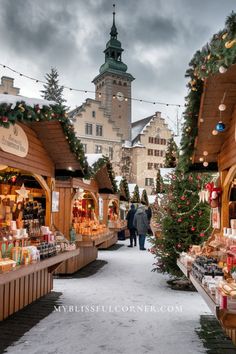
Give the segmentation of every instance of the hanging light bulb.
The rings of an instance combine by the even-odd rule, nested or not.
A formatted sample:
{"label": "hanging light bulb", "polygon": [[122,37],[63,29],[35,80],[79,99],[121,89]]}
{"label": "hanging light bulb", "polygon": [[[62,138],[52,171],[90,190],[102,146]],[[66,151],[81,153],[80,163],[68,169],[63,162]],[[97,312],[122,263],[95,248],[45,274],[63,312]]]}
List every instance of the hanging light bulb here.
{"label": "hanging light bulb", "polygon": [[215,129],[219,132],[224,132],[225,130],[225,124],[221,121],[219,121],[216,125]]}
{"label": "hanging light bulb", "polygon": [[203,164],[204,167],[207,167],[209,165],[207,161],[204,161]]}
{"label": "hanging light bulb", "polygon": [[208,152],[207,151],[203,151],[203,155],[206,156],[208,155]]}
{"label": "hanging light bulb", "polygon": [[227,70],[227,68],[223,66],[220,66],[219,68],[219,72],[222,74],[224,74]]}
{"label": "hanging light bulb", "polygon": [[218,108],[220,111],[225,111],[226,109],[226,105],[223,103],[221,103]]}
{"label": "hanging light bulb", "polygon": [[204,119],[202,118],[200,118],[200,122],[203,123],[204,121]]}
{"label": "hanging light bulb", "polygon": [[215,135],[213,136],[218,135],[218,131],[215,129],[213,130],[212,131],[212,135]]}
{"label": "hanging light bulb", "polygon": [[201,156],[199,159],[200,162],[203,162],[204,160],[203,156],[202,158]]}

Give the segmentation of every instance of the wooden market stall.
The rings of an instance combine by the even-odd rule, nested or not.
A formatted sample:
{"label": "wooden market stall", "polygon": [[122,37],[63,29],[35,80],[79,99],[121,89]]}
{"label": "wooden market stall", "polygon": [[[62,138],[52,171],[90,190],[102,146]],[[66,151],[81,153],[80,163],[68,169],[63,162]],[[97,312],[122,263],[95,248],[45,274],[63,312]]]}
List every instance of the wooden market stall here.
{"label": "wooden market stall", "polygon": [[[229,68],[210,76],[204,80],[203,91],[201,98],[200,109],[198,119],[198,127],[197,134],[195,138],[194,150],[192,158],[193,167],[198,170],[202,165],[206,172],[209,167],[219,171],[219,178],[217,182],[208,185],[209,200],[217,202],[212,207],[212,222],[214,229],[210,238],[206,241],[201,249],[184,256],[178,262],[178,266],[190,280],[206,302],[227,333],[236,344],[236,300],[235,293],[236,285],[231,276],[232,267],[236,266],[236,179],[236,65],[232,64]],[[208,262],[209,258],[214,263],[220,277],[220,282],[215,286],[204,280],[204,261]]]}
{"label": "wooden market stall", "polygon": [[30,99],[22,96],[0,95],[0,321],[52,290],[53,284],[52,275],[55,269],[64,261],[78,255],[80,250],[66,240],[61,232],[52,226],[52,209],[58,205],[54,195],[55,177],[61,174],[65,175],[73,173],[76,177],[83,176],[85,166],[82,151],[71,126],[62,108],[53,102],[36,99]]}

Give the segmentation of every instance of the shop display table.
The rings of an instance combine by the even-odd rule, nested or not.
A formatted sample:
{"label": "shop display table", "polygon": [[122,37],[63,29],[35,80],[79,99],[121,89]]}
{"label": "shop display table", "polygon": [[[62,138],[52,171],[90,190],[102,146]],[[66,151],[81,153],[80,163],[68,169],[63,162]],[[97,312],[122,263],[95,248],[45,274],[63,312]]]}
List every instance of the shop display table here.
{"label": "shop display table", "polygon": [[187,268],[178,258],[177,263],[177,264],[180,269],[187,278],[189,278],[189,274],[190,270],[191,269]]}
{"label": "shop display table", "polygon": [[82,237],[82,241],[78,242],[79,247],[93,247],[95,246],[99,248],[107,248],[116,243],[118,239],[117,237],[117,233],[116,233],[112,231],[109,232],[104,234],[96,235],[83,235]]}
{"label": "shop display table", "polygon": [[53,286],[53,279],[52,274],[55,270],[62,262],[75,256],[79,253],[79,249],[71,251],[66,251],[57,255],[41,261],[27,265],[20,266],[13,270],[6,272],[0,274],[0,321],[5,319],[12,314],[16,312],[52,290]]}

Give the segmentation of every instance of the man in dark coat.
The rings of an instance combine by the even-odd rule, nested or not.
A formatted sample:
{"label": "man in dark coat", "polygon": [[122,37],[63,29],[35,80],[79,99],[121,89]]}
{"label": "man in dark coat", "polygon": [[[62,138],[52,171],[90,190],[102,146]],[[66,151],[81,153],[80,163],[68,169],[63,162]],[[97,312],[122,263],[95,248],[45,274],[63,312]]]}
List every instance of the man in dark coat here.
{"label": "man in dark coat", "polygon": [[134,242],[134,246],[136,246],[136,230],[133,224],[134,218],[134,214],[135,216],[136,210],[134,204],[131,204],[131,207],[127,214],[126,218],[127,222],[127,226],[129,230],[130,238],[130,245],[127,247],[133,247],[133,240]]}
{"label": "man in dark coat", "polygon": [[140,205],[135,214],[134,219],[134,226],[137,230],[137,232],[139,236],[139,244],[140,250],[146,250],[145,246],[144,248],[145,243],[145,239],[149,229],[149,224],[146,212],[145,211],[145,207],[144,205]]}

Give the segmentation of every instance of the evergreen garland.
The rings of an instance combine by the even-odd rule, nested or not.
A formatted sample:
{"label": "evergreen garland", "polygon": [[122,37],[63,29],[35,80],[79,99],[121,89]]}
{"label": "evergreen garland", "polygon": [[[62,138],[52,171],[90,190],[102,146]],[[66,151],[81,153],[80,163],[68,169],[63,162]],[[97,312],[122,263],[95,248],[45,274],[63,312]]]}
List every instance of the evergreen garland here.
{"label": "evergreen garland", "polygon": [[16,124],[18,122],[24,123],[50,121],[59,121],[65,134],[65,136],[69,143],[70,149],[75,155],[85,173],[88,173],[88,167],[87,160],[84,154],[83,147],[80,141],[76,136],[74,130],[73,124],[70,123],[68,116],[63,106],[57,104],[45,106],[44,104],[41,108],[38,104],[33,107],[27,105],[19,96],[19,100],[16,104],[14,108],[12,104],[4,103],[0,103],[0,126],[7,128],[12,124]]}
{"label": "evergreen garland", "polygon": [[189,68],[186,72],[185,76],[189,78],[188,86],[189,92],[186,98],[186,108],[184,114],[184,120],[182,137],[181,142],[181,156],[180,156],[178,168],[187,171],[190,165],[194,149],[194,144],[197,133],[198,115],[199,115],[201,95],[203,91],[203,83],[208,76],[219,73],[220,68],[228,69],[231,65],[236,63],[236,13],[232,12],[230,16],[227,17],[225,24],[225,28],[213,36],[210,42],[205,45],[202,49],[196,52],[189,64]]}
{"label": "evergreen garland", "polygon": [[112,165],[108,157],[104,156],[100,158],[93,164],[92,168],[89,169],[89,172],[86,177],[87,178],[95,177],[99,170],[104,167],[106,166],[108,174],[110,180],[112,185],[113,193],[118,193],[118,190],[115,178],[115,175],[113,170]]}
{"label": "evergreen garland", "polygon": [[119,188],[120,192],[122,190],[124,190],[125,194],[126,201],[129,201],[130,199],[130,195],[128,185],[127,179],[124,176],[120,182]]}

